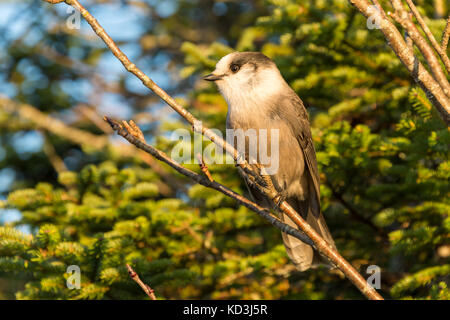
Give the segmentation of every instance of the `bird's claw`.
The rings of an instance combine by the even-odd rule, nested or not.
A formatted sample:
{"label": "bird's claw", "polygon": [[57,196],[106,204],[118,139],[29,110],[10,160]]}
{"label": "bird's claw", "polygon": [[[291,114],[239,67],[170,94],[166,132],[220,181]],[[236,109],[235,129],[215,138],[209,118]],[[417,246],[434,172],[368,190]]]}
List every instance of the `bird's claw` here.
{"label": "bird's claw", "polygon": [[242,177],[244,177],[244,178],[249,186],[255,188],[257,188],[257,184],[256,179],[253,175],[249,174],[246,173],[242,168],[238,166],[239,167],[237,167]]}
{"label": "bird's claw", "polygon": [[278,207],[285,201],[287,197],[286,192],[285,190],[282,191],[277,193],[275,197],[272,199],[276,206]]}

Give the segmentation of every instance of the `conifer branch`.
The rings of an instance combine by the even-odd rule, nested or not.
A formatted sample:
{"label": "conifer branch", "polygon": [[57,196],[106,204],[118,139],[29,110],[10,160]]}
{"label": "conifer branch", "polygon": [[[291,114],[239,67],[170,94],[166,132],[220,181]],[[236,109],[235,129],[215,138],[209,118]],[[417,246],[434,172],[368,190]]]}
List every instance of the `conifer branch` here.
{"label": "conifer branch", "polygon": [[[223,149],[232,156],[238,166],[261,187],[261,190],[266,197],[272,200],[277,199],[279,195],[274,188],[267,188],[266,183],[267,179],[262,179],[260,173],[254,167],[249,165],[242,154],[241,154],[232,146],[208,128],[198,125],[200,122],[195,117],[155,83],[134,64],[128,58],[118,47],[112,39],[94,17],[80,4],[78,0],[64,0],[67,4],[78,10],[90,25],[94,31],[105,43],[118,60],[124,65],[125,69],[141,80],[144,85],[156,94],[193,126],[193,130],[208,138]],[[313,241],[314,247],[332,263],[342,271],[347,277],[364,295],[370,299],[380,300],[383,299],[350,264],[319,235],[285,200],[277,204],[278,208],[290,217],[295,224]],[[180,172],[202,184],[202,181],[206,186],[217,187],[220,191],[232,194],[235,193],[214,181],[210,181],[206,178],[176,164],[168,157],[160,151],[153,148],[134,137],[129,133],[118,123],[105,118],[116,131],[139,148],[143,149],[153,155],[158,159],[164,161]],[[260,207],[256,207],[247,199],[236,194],[241,201],[254,208],[259,213],[269,218],[274,222],[280,222],[268,212]],[[298,230],[291,228],[293,230],[304,238],[303,234]],[[309,244],[312,242],[301,240]]]}
{"label": "conifer branch", "polygon": [[[448,126],[450,123],[450,98],[445,92],[448,88],[448,81],[442,78],[442,70],[438,71],[439,64],[431,49],[419,32],[416,32],[417,28],[411,28],[409,22],[407,27],[408,34],[419,48],[427,61],[433,71],[433,75],[436,75],[440,82],[433,78],[428,71],[414,54],[414,51],[410,48],[397,28],[390,20],[382,8],[377,1],[380,10],[380,14],[377,20],[377,26],[384,35],[389,45],[400,60],[407,69],[412,77],[426,93],[428,98],[439,112],[440,116]],[[354,6],[367,18],[371,18],[373,14],[369,0],[347,0]],[[400,0],[390,0],[396,10],[404,10]]]}
{"label": "conifer branch", "polygon": [[142,289],[150,298],[152,300],[157,300],[155,293],[154,295],[154,290],[148,285],[143,282],[138,275],[129,264],[126,264],[128,271],[128,272],[130,276]]}
{"label": "conifer branch", "polygon": [[345,200],[342,193],[337,191],[336,190],[330,183],[327,183],[332,193],[332,194],[340,203],[350,214],[351,217],[355,220],[367,225],[368,226],[374,230],[378,234],[385,239],[386,235],[382,228],[379,227],[375,225],[372,221],[361,214],[349,203]]}
{"label": "conifer branch", "polygon": [[[402,26],[404,30],[408,32],[408,35],[420,51],[425,59],[429,67],[434,78],[439,84],[443,90],[448,99],[450,96],[450,85],[442,69],[439,61],[433,51],[433,50],[412,21],[411,17],[408,13],[404,8],[401,0],[390,0],[395,10],[395,13],[388,12],[388,16],[394,17],[394,20]],[[418,12],[416,13],[420,16]]]}

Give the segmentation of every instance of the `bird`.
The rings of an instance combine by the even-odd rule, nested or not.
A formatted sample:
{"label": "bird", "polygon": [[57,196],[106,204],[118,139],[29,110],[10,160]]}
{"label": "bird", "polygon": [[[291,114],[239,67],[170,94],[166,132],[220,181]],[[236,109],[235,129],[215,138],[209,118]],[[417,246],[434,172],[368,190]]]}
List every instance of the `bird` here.
{"label": "bird", "polygon": [[[233,52],[222,57],[217,63],[214,71],[202,79],[214,82],[229,106],[226,121],[226,130],[255,130],[259,138],[264,138],[260,135],[261,129],[271,132],[278,129],[278,169],[269,175],[276,192],[304,218],[311,226],[331,247],[336,248],[333,238],[328,228],[320,208],[320,199],[319,176],[315,150],[307,111],[301,99],[285,80],[275,63],[268,57],[260,52]],[[309,245],[292,236],[282,233],[282,239],[288,256],[298,271],[303,271],[323,265],[331,267],[327,260]],[[252,198],[259,205],[270,210],[276,210],[276,205],[266,197],[247,179],[246,184]],[[277,210],[280,220],[294,228],[298,229],[297,225],[284,213]],[[250,161],[249,148],[247,144],[244,150],[246,160]],[[275,137],[270,134],[267,139],[269,141]],[[246,139],[246,144],[252,142]]]}

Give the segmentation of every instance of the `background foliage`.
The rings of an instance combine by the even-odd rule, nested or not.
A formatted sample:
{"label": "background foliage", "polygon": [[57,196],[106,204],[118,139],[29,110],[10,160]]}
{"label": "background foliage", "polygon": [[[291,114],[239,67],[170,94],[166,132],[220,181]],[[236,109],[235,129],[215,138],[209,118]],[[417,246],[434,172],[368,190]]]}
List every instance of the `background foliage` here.
{"label": "background foliage", "polygon": [[[413,82],[378,30],[366,28],[366,20],[344,0],[315,1],[301,0],[237,1],[176,0],[120,1],[83,1],[134,62],[210,127],[224,130],[226,104],[215,87],[199,80],[224,55],[235,50],[261,51],[274,59],[286,79],[304,101],[310,114],[321,175],[322,208],[340,253],[365,275],[369,264],[381,267],[382,295],[386,298],[449,299],[449,182],[450,170],[449,153],[450,133],[422,92]],[[360,293],[338,273],[321,268],[299,273],[288,262],[279,231],[223,195],[185,180],[163,165],[158,171],[136,154],[122,156],[118,137],[100,151],[85,143],[78,145],[67,137],[52,134],[43,126],[8,111],[0,105],[0,176],[2,197],[0,213],[0,299],[140,299],[146,296],[127,275],[125,264],[129,262],[160,298],[239,299],[361,299]],[[108,133],[97,116],[104,114],[135,119],[144,130],[147,140],[169,153],[175,142],[169,139],[173,129],[186,126],[137,81],[127,74],[83,21],[81,30],[70,30],[64,25],[68,15],[65,5],[51,6],[39,1],[22,1],[0,5],[7,9],[0,15],[0,66],[0,92],[13,100],[29,104],[71,126],[101,136]],[[417,1],[435,35],[439,38],[450,10],[441,1]],[[241,193],[247,192],[232,165],[209,165],[214,178]],[[79,264],[82,274],[82,290],[66,289],[66,267]]]}

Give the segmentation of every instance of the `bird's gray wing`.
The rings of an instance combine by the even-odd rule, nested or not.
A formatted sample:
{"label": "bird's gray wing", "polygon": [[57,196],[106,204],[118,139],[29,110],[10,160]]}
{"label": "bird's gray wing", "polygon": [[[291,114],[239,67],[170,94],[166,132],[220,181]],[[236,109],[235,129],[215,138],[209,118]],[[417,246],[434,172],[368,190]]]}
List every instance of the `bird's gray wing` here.
{"label": "bird's gray wing", "polygon": [[[299,213],[303,215],[305,219],[313,228],[317,232],[331,245],[335,247],[334,241],[330,233],[320,209],[320,198],[319,175],[315,150],[314,146],[307,112],[302,101],[293,90],[286,96],[280,98],[283,100],[278,103],[279,108],[278,112],[279,116],[289,124],[293,134],[296,138],[303,153],[306,165],[305,168],[305,173],[308,174],[308,195],[307,204],[303,203],[294,199],[291,200],[293,206]],[[297,240],[292,238],[290,242],[294,242],[300,248],[300,243],[295,242]]]}
{"label": "bird's gray wing", "polygon": [[314,214],[318,217],[320,210],[320,194],[319,175],[315,150],[314,146],[307,112],[302,101],[294,91],[290,90],[289,94],[281,98],[282,100],[277,104],[278,108],[277,112],[282,119],[286,121],[291,129],[293,134],[296,138],[303,153],[312,185],[313,188],[312,193],[315,198],[312,205]]}

